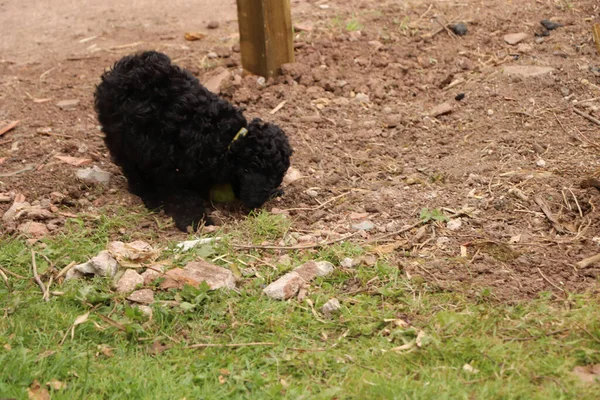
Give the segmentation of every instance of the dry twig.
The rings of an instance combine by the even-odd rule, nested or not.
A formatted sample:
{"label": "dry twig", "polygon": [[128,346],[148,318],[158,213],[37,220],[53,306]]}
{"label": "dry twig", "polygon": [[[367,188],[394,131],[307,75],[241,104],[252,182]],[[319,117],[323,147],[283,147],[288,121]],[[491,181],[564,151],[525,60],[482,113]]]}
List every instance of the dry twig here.
{"label": "dry twig", "polygon": [[560,287],[551,281],[544,275],[539,267],[537,269],[540,274],[544,280],[545,280],[551,285],[564,293],[566,293],[564,289]]}
{"label": "dry twig", "polygon": [[539,196],[534,196],[534,200],[538,205],[541,209],[547,218],[552,224],[555,229],[558,233],[564,233],[566,232],[559,222],[554,216],[550,210],[546,202]]}
{"label": "dry twig", "polygon": [[49,300],[46,296],[46,288],[42,281],[41,280],[38,274],[37,267],[34,250],[32,248],[31,253],[32,263],[32,267],[34,278],[34,279],[40,288],[42,292],[44,301],[48,301]]}
{"label": "dry twig", "polygon": [[583,117],[589,121],[595,123],[596,125],[600,125],[600,120],[576,108],[573,108],[573,112]]}
{"label": "dry twig", "polygon": [[205,348],[214,347],[226,347],[235,348],[239,347],[258,346],[272,346],[276,344],[273,342],[250,342],[248,343],[237,343],[219,344],[207,343],[199,344],[195,344],[185,347],[187,349]]}
{"label": "dry twig", "polygon": [[307,245],[289,246],[256,245],[245,245],[233,244],[232,247],[239,249],[255,249],[278,250],[299,250],[317,248],[326,246],[343,241],[352,237],[358,234],[360,232],[356,232],[334,240]]}
{"label": "dry twig", "polygon": [[585,268],[595,263],[600,261],[600,254],[596,254],[596,255],[586,258],[576,263],[576,265],[580,268]]}
{"label": "dry twig", "polygon": [[20,121],[18,120],[11,122],[5,126],[1,128],[0,129],[0,136],[1,136],[13,129],[17,126]]}

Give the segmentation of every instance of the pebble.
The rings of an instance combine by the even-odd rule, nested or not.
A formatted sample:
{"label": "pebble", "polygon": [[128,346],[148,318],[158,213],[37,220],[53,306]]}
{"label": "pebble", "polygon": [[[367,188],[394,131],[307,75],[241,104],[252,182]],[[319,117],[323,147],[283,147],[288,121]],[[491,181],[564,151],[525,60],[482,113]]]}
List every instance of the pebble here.
{"label": "pebble", "polygon": [[547,30],[553,30],[563,26],[562,24],[551,21],[547,19],[545,19],[539,22],[543,25]]}
{"label": "pebble", "polygon": [[31,222],[26,222],[18,226],[18,230],[23,233],[28,235],[34,238],[40,238],[45,236],[50,233],[45,224],[37,222],[33,222],[29,221]]}
{"label": "pebble", "polygon": [[459,218],[455,219],[454,219],[447,222],[447,229],[451,230],[452,231],[456,231],[460,229],[462,225],[462,220]]}
{"label": "pebble", "polygon": [[142,285],[144,282],[144,278],[138,273],[133,269],[127,269],[123,275],[118,281],[115,286],[118,293],[130,293],[135,289],[137,285]]}
{"label": "pebble", "polygon": [[138,303],[145,304],[152,304],[154,301],[154,292],[150,289],[140,289],[142,290],[137,290],[131,293],[127,298],[127,300]]}
{"label": "pebble", "polygon": [[370,103],[370,99],[368,95],[364,93],[357,93],[353,100],[354,103],[363,103],[367,104]]}
{"label": "pebble", "polygon": [[207,58],[210,59],[214,59],[218,58],[218,57],[217,53],[213,52],[210,52],[207,54]]}
{"label": "pebble", "polygon": [[542,168],[546,166],[546,162],[542,159],[538,159],[536,162],[536,164],[537,166]]}
{"label": "pebble", "polygon": [[85,182],[90,183],[97,184],[95,183],[107,185],[110,181],[112,175],[108,172],[103,170],[96,166],[91,167],[83,169],[76,170],[76,177]]}
{"label": "pebble", "polygon": [[546,66],[507,66],[502,69],[508,75],[518,76],[525,77],[536,77],[546,75],[554,71],[554,68]]}
{"label": "pebble", "polygon": [[461,22],[453,25],[450,28],[455,34],[459,36],[463,36],[467,34],[468,30],[466,24]]}
{"label": "pebble", "polygon": [[220,25],[218,21],[211,21],[207,24],[207,28],[210,29],[215,29],[219,28]]}
{"label": "pebble", "polygon": [[77,106],[80,102],[81,101],[77,99],[74,99],[70,100],[66,100],[60,101],[55,105],[64,110],[67,109],[71,109]]}
{"label": "pebble", "polygon": [[526,39],[528,36],[528,34],[524,32],[520,32],[518,33],[514,33],[508,34],[504,36],[504,41],[509,44],[511,45],[515,45]]}
{"label": "pebble", "polygon": [[355,266],[354,261],[352,258],[345,258],[341,261],[340,265],[344,268],[352,268]]}
{"label": "pebble", "polygon": [[318,192],[316,190],[310,189],[308,191],[307,189],[305,193],[310,197],[315,198],[318,196]]}
{"label": "pebble", "polygon": [[494,113],[495,112],[491,109],[489,109],[488,108],[487,113],[488,116],[492,116]]}
{"label": "pebble", "polygon": [[375,228],[375,224],[368,220],[366,220],[359,223],[355,224],[352,225],[352,229],[359,231],[367,231],[371,230]]}
{"label": "pebble", "polygon": [[294,296],[299,292],[300,288],[306,285],[315,278],[319,276],[321,277],[326,276],[332,273],[335,267],[330,262],[324,261],[309,261],[291,271],[275,281],[263,289],[263,293],[264,293],[271,298],[278,300],[286,300]]}
{"label": "pebble", "polygon": [[340,311],[341,307],[339,300],[335,298],[332,298],[326,302],[322,307],[321,310],[323,314],[327,317],[330,317],[336,313]]}
{"label": "pebble", "polygon": [[161,289],[177,288],[181,288],[187,284],[197,287],[203,282],[206,282],[211,289],[215,290],[220,288],[235,289],[235,278],[233,274],[230,270],[214,265],[202,260],[189,262],[184,268],[177,268],[167,271],[164,275],[165,279],[161,284]]}

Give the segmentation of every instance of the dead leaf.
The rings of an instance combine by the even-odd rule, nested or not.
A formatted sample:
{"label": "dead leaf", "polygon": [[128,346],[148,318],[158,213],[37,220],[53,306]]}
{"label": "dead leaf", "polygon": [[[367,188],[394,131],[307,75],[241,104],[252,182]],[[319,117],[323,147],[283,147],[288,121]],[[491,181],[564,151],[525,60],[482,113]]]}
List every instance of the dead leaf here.
{"label": "dead leaf", "polygon": [[227,381],[227,379],[221,375],[219,375],[218,379],[220,384],[222,385],[226,383]]}
{"label": "dead leaf", "polygon": [[426,335],[424,331],[419,331],[418,333],[415,341],[417,346],[420,348],[425,344],[427,343],[425,342],[424,344],[424,340],[426,337]]}
{"label": "dead leaf", "polygon": [[230,375],[230,371],[228,369],[222,368],[224,369],[220,369],[219,371],[221,375],[228,376]]}
{"label": "dead leaf", "polygon": [[391,349],[389,350],[393,351],[403,351],[412,349],[416,345],[415,341],[411,341],[411,342],[405,344]]}
{"label": "dead leaf", "polygon": [[97,346],[99,353],[97,353],[98,356],[100,352],[101,353],[105,356],[105,357],[110,358],[114,356],[113,350],[114,349],[109,346],[105,344],[101,344]]}
{"label": "dead leaf", "polygon": [[73,324],[73,326],[76,326],[81,324],[87,321],[90,314],[90,312],[88,312],[84,314],[77,317],[75,320]]}
{"label": "dead leaf", "polygon": [[190,41],[195,41],[204,39],[207,35],[203,33],[199,32],[186,32],[184,36],[185,40]]}
{"label": "dead leaf", "polygon": [[9,345],[11,344],[8,344],[8,343],[4,345],[3,348],[8,351],[9,351],[13,348]]}
{"label": "dead leaf", "polygon": [[48,400],[50,399],[50,395],[48,391],[45,387],[42,387],[38,381],[34,380],[30,387],[29,387],[27,391],[28,393],[28,398],[31,400]]}
{"label": "dead leaf", "polygon": [[33,102],[39,104],[49,102],[53,99],[49,98],[45,98],[41,99],[35,98],[34,97]]}
{"label": "dead leaf", "polygon": [[152,345],[148,352],[152,355],[157,355],[169,349],[171,347],[168,345],[164,345],[159,341],[154,341]]}
{"label": "dead leaf", "polygon": [[399,241],[394,243],[383,245],[377,246],[372,250],[375,252],[380,255],[384,255],[394,253],[397,249],[406,244],[406,242],[404,241]]}
{"label": "dead leaf", "polygon": [[600,383],[600,364],[593,364],[595,365],[580,366],[576,366],[572,371],[582,382],[587,383]]}
{"label": "dead leaf", "polygon": [[0,136],[1,136],[13,129],[18,125],[20,121],[16,120],[18,121],[12,121],[10,122],[6,125],[1,128],[0,129]]}
{"label": "dead leaf", "polygon": [[67,156],[55,156],[55,158],[61,161],[74,166],[80,166],[88,164],[92,162],[92,160],[91,159],[79,158]]}
{"label": "dead leaf", "polygon": [[39,361],[43,359],[51,356],[56,353],[56,350],[48,350],[39,354],[37,358],[36,357],[36,361]]}
{"label": "dead leaf", "polygon": [[460,247],[460,251],[461,257],[466,258],[467,258],[468,254],[468,250],[466,246],[462,245]]}
{"label": "dead leaf", "polygon": [[66,383],[59,381],[55,380],[51,380],[53,381],[46,382],[46,385],[55,391],[59,391],[65,389],[66,389],[67,385]]}
{"label": "dead leaf", "polygon": [[468,363],[463,366],[463,371],[474,374],[479,373],[479,370],[475,368],[469,364]]}

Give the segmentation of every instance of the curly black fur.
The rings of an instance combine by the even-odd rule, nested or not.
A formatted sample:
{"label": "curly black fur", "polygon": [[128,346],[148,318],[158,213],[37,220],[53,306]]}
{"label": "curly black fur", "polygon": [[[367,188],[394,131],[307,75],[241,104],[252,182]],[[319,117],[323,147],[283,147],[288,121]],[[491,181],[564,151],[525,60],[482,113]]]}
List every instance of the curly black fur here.
{"label": "curly black fur", "polygon": [[[167,56],[157,52],[150,51],[122,58],[111,70],[104,73],[95,93],[95,108],[105,136],[105,142],[115,163],[120,166],[128,181],[129,190],[140,197],[149,209],[163,207],[166,213],[174,218],[177,228],[185,231],[190,224],[194,229],[203,218],[210,225],[203,203],[211,186],[218,184],[231,184],[235,195],[249,209],[259,208],[276,193],[289,166],[292,151],[285,133],[277,126],[255,119],[248,124],[241,110],[207,90],[191,73],[172,64]],[[232,143],[232,140],[241,128],[247,128],[248,133]]]}

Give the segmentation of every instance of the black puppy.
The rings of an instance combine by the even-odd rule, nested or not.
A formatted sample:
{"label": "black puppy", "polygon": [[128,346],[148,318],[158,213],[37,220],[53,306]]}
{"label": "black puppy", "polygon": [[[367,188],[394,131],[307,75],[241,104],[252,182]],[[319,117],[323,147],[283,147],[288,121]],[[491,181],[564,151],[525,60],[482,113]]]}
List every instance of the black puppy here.
{"label": "black puppy", "polygon": [[120,166],[128,181],[129,190],[140,197],[149,209],[162,208],[173,218],[178,228],[185,231],[191,225],[194,230],[202,219],[211,224],[205,213],[202,199],[207,199],[210,188],[216,185],[230,185],[236,197],[250,210],[260,207],[273,196],[282,193],[278,189],[289,166],[292,152],[287,136],[278,126],[255,119],[248,124],[241,110],[207,90],[191,73],[172,64],[167,56],[157,52],[150,51],[128,56],[117,62],[111,70],[104,73],[95,93],[95,108],[105,136],[105,142],[115,163]]}

